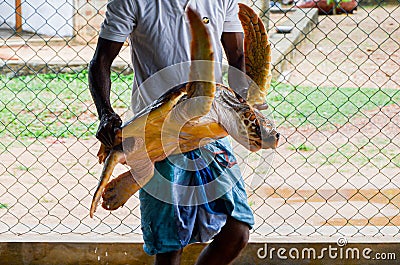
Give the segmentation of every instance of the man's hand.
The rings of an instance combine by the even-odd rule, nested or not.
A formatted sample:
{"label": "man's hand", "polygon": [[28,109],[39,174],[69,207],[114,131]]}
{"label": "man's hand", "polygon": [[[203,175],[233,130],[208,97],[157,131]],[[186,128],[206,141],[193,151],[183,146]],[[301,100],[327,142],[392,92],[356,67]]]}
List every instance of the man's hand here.
{"label": "man's hand", "polygon": [[114,142],[117,131],[120,130],[121,125],[122,121],[119,115],[114,112],[108,112],[103,114],[102,114],[99,125],[98,130],[96,134],[96,138],[102,142],[105,146],[110,148],[113,147]]}

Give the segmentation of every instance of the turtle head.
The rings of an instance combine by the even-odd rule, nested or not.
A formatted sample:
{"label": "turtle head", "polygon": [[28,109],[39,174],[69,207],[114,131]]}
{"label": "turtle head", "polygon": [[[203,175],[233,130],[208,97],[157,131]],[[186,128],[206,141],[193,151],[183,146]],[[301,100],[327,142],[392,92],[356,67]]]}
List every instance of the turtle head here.
{"label": "turtle head", "polygon": [[248,102],[232,90],[222,89],[218,92],[221,93],[215,98],[225,107],[221,108],[225,111],[225,115],[219,115],[223,117],[219,121],[221,124],[234,139],[249,150],[254,152],[263,149],[274,149],[277,147],[280,135],[275,128],[274,122],[248,103]]}
{"label": "turtle head", "polygon": [[275,149],[277,146],[279,141],[280,135],[276,130],[274,122],[261,113],[258,109],[253,108],[253,111],[256,117],[253,121],[249,121],[252,125],[248,129],[250,148],[251,151],[256,151],[260,149],[271,149],[269,148]]}
{"label": "turtle head", "polygon": [[248,149],[253,152],[257,151],[261,149],[274,149],[277,147],[280,135],[275,128],[274,122],[267,117],[263,115],[260,111],[254,108],[247,104],[244,104],[248,106],[243,106],[242,110],[238,112],[239,119],[237,120],[238,124],[241,128],[239,135],[233,136],[236,140]]}

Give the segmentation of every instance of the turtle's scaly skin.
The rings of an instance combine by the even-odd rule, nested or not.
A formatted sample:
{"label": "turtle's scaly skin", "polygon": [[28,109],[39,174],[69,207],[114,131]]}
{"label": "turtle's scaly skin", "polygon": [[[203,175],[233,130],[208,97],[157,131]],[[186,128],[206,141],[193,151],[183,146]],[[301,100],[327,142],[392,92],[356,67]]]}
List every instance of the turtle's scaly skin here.
{"label": "turtle's scaly skin", "polygon": [[[246,65],[249,69],[249,74],[261,87],[253,86],[248,93],[249,104],[231,89],[222,85],[211,82],[195,80],[214,80],[214,65],[210,38],[206,28],[197,14],[188,8],[188,16],[192,32],[191,59],[197,62],[191,64],[189,80],[192,80],[187,85],[174,88],[169,91],[147,108],[122,126],[122,130],[116,136],[114,147],[108,150],[102,145],[98,154],[100,164],[104,161],[104,166],[99,183],[93,198],[89,215],[93,216],[101,196],[103,196],[103,208],[110,210],[118,209],[137,191],[151,179],[154,173],[154,162],[160,161],[172,154],[187,152],[198,148],[218,139],[231,135],[237,141],[252,151],[256,151],[262,148],[276,148],[279,136],[271,122],[251,106],[264,103],[262,98],[266,93],[269,86],[269,72],[270,50],[264,29],[261,22],[253,11],[241,4],[239,16],[245,29],[246,57]],[[119,163],[126,163],[130,166],[131,170],[122,174],[115,179],[108,183],[114,168]],[[253,41],[257,43],[255,52],[251,51]],[[263,69],[257,71],[258,66]]]}

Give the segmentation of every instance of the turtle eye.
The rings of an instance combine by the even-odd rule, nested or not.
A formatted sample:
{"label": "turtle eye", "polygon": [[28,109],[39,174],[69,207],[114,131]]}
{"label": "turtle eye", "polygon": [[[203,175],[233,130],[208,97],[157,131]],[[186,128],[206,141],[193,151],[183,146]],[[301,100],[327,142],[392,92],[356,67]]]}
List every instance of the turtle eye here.
{"label": "turtle eye", "polygon": [[261,136],[261,130],[260,126],[256,126],[255,131],[256,129],[256,134],[260,136]]}

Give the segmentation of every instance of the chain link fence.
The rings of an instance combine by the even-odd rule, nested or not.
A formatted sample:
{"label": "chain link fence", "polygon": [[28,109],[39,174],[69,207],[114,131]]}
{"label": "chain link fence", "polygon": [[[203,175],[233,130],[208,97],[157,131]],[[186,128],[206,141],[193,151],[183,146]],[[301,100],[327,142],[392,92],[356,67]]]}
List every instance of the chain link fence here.
{"label": "chain link fence", "polygon": [[[273,49],[274,79],[268,102],[283,138],[275,154],[265,151],[246,155],[239,146],[234,146],[248,187],[248,201],[255,213],[256,223],[252,232],[254,236],[297,236],[398,237],[400,224],[400,12],[399,1],[360,2],[355,12],[333,15],[317,14],[315,9],[301,9],[288,2],[280,3],[259,1],[250,3],[269,23],[269,33]],[[121,209],[111,212],[99,210],[94,219],[88,218],[90,203],[101,169],[96,156],[99,145],[94,136],[98,124],[95,109],[88,90],[86,66],[93,55],[99,27],[104,17],[107,1],[55,0],[25,1],[6,0],[0,3],[0,137],[0,235],[50,234],[109,235],[141,234],[139,203],[137,197],[133,198]],[[122,116],[130,104],[130,89],[133,77],[129,63],[129,48],[126,44],[113,65],[113,106]],[[283,25],[292,32],[285,34],[276,33]],[[256,180],[257,186],[249,185]]]}

